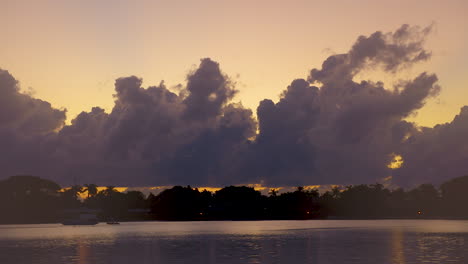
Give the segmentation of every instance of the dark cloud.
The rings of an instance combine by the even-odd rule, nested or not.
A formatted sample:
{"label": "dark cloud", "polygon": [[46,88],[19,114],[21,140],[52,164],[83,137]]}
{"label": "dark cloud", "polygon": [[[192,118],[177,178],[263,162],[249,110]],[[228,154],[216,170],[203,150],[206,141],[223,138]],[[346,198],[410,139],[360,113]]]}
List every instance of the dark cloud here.
{"label": "dark cloud", "polygon": [[408,67],[415,63],[429,59],[431,57],[431,53],[425,50],[423,46],[427,35],[431,32],[431,27],[421,29],[407,25],[403,25],[398,30],[393,33],[384,33],[377,31],[368,37],[364,36],[360,36],[348,53],[333,55],[326,59],[323,64],[321,69],[312,69],[308,80],[311,82],[319,82],[325,84],[332,84],[345,85],[347,81],[351,80],[357,73],[370,67],[374,67],[381,66],[386,72],[395,72],[400,69]]}
{"label": "dark cloud", "polygon": [[227,170],[238,148],[237,144],[244,145],[249,137],[255,136],[256,124],[251,111],[243,108],[240,104],[227,104],[236,92],[230,79],[222,73],[217,62],[203,58],[198,69],[189,75],[187,85],[177,94],[168,90],[164,84],[143,88],[141,79],[134,76],[117,79],[115,83],[115,105],[109,115],[99,108],[95,108],[89,113],[83,112],[72,121],[72,125],[64,127],[58,134],[58,146],[65,163],[73,162],[66,166],[70,173],[87,181],[102,184],[134,185],[187,184],[219,184],[227,182]]}
{"label": "dark cloud", "polygon": [[54,152],[56,145],[52,140],[57,131],[63,127],[66,119],[66,111],[55,109],[47,102],[33,98],[26,94],[21,93],[18,83],[11,74],[4,70],[0,70],[0,150],[0,167],[2,176],[9,176],[17,174],[30,174],[43,172],[45,167],[54,162],[48,157],[48,154]]}
{"label": "dark cloud", "polygon": [[253,118],[251,110],[245,109],[240,105],[231,105],[226,106],[223,110],[223,115],[218,117],[215,126],[203,128],[201,132],[189,143],[180,148],[177,152],[166,161],[162,161],[162,170],[159,172],[166,175],[171,178],[170,182],[174,184],[189,184],[197,186],[203,185],[220,186],[233,184],[237,184],[251,180],[250,178],[246,179],[244,175],[239,174],[240,168],[245,160],[244,157],[249,151],[249,139],[255,135],[256,127],[256,123]]}
{"label": "dark cloud", "polygon": [[404,143],[401,152],[403,157],[405,157],[405,164],[397,173],[396,183],[402,185],[414,185],[423,182],[440,183],[446,179],[468,174],[468,141],[466,137],[468,134],[468,106],[464,106],[456,117],[449,123],[438,125],[432,128],[423,127],[417,130],[413,130],[408,138]]}
{"label": "dark cloud", "polygon": [[220,70],[218,63],[215,62],[209,59],[203,59],[201,62],[200,67],[192,74],[188,76],[187,90],[190,94],[184,100],[184,105],[186,106],[185,113],[188,119],[208,120],[217,116],[221,113],[223,105],[234,96],[237,91],[234,89],[233,84],[228,77],[223,75]]}
{"label": "dark cloud", "polygon": [[[348,53],[330,56],[324,63],[321,69],[312,69],[308,81],[299,79],[294,81],[283,94],[279,102],[275,104],[269,100],[263,100],[258,108],[260,131],[254,147],[257,154],[252,160],[257,175],[262,175],[267,184],[285,184],[289,185],[316,184],[344,184],[373,182],[394,174],[387,167],[393,153],[398,153],[403,139],[407,132],[401,129],[411,130],[415,125],[402,121],[407,117],[422,107],[428,98],[438,93],[437,76],[423,73],[413,80],[403,82],[395,89],[385,89],[383,83],[367,81],[356,82],[352,79],[357,73],[371,66],[382,65],[384,70],[391,73],[428,57],[420,54],[430,54],[421,47],[428,29],[419,30],[405,25],[394,33],[386,33],[377,32],[368,37],[360,37]],[[321,85],[321,88],[313,87],[311,83]]]}
{"label": "dark cloud", "polygon": [[[28,173],[52,179],[64,184],[92,182],[102,185],[120,185],[133,186],[187,184],[196,185],[218,185],[260,183],[272,186],[289,185],[372,183],[392,175],[395,183],[405,186],[425,182],[440,182],[446,178],[466,174],[468,167],[465,163],[468,151],[467,140],[463,138],[468,130],[468,110],[465,106],[453,122],[430,128],[420,128],[404,119],[416,113],[428,99],[437,95],[440,89],[435,74],[421,73],[413,79],[399,81],[397,86],[389,88],[380,82],[354,80],[356,74],[378,67],[390,75],[430,58],[431,53],[424,49],[424,42],[430,29],[404,25],[393,33],[377,32],[369,36],[360,36],[348,53],[334,55],[327,58],[320,69],[311,69],[308,79],[295,79],[281,95],[278,102],[266,99],[259,103],[256,120],[251,110],[232,101],[237,92],[234,82],[220,70],[219,64],[209,59],[202,59],[198,68],[187,76],[187,84],[172,92],[162,81],[158,86],[142,87],[142,80],[134,76],[117,79],[115,83],[115,105],[109,114],[99,107],[80,114],[68,125],[64,125],[66,111],[53,108],[50,104],[20,92],[17,81],[6,71],[0,71],[0,147],[5,150],[0,155],[1,174],[5,176]],[[392,170],[387,166],[396,155],[403,156],[404,164],[401,168]]]}
{"label": "dark cloud", "polygon": [[314,178],[314,147],[308,140],[308,133],[317,123],[320,113],[320,107],[318,103],[319,97],[319,91],[317,87],[310,86],[305,80],[299,79],[292,82],[292,83],[283,94],[281,100],[276,104],[269,100],[263,100],[258,107],[257,112],[260,133],[252,144],[247,169],[244,169],[244,173],[250,174],[258,180],[270,184],[290,184],[294,185],[306,183],[303,180]]}
{"label": "dark cloud", "polygon": [[58,110],[51,107],[50,103],[37,99],[35,99],[26,94],[23,94],[19,92],[18,82],[6,71],[0,69],[0,104],[1,108],[0,115],[0,128],[3,132],[8,131],[17,135],[26,136],[28,137],[40,135],[45,135],[61,128],[64,124],[65,118],[66,120],[65,110]]}

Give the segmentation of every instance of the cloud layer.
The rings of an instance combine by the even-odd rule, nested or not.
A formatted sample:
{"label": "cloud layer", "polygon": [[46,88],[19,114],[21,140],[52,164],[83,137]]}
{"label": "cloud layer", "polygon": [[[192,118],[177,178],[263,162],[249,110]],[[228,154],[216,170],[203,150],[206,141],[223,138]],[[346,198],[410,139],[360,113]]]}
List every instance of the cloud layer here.
{"label": "cloud layer", "polygon": [[[390,75],[431,58],[431,53],[424,49],[424,42],[431,29],[404,25],[392,33],[376,32],[369,36],[360,36],[347,53],[333,55],[326,59],[320,69],[312,69],[308,77],[292,81],[276,103],[268,98],[259,102],[256,119],[252,111],[232,101],[237,92],[234,82],[221,71],[219,64],[209,59],[202,59],[198,68],[187,76],[187,83],[178,94],[172,91],[161,82],[158,86],[142,87],[142,80],[134,76],[120,78],[115,81],[115,104],[110,114],[98,107],[78,115],[70,125],[65,125],[66,110],[54,109],[50,104],[20,92],[17,81],[6,71],[0,70],[0,147],[4,150],[0,154],[0,174],[4,177],[16,174],[34,174],[55,180],[63,184],[77,182],[92,182],[102,185],[137,186],[187,184],[198,186],[219,186],[231,184],[261,183],[271,186],[325,184],[371,183],[392,176],[394,183],[405,186],[426,182],[438,183],[448,178],[468,173],[468,140],[462,137],[468,132],[468,108],[464,107],[459,115],[452,122],[431,128],[422,128],[406,121],[406,117],[418,111],[428,99],[437,95],[440,89],[436,75],[424,72],[409,80],[403,80],[395,87],[384,87],[383,82],[355,81],[356,75],[370,68],[379,68]],[[401,155],[404,160],[403,166],[395,170],[387,167],[395,155]]]}

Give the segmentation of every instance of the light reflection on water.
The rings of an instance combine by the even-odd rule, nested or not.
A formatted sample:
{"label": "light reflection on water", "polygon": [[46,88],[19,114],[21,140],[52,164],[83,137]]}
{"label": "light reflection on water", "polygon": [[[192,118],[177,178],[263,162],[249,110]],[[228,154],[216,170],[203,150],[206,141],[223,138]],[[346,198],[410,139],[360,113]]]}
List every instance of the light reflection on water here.
{"label": "light reflection on water", "polygon": [[82,264],[87,263],[226,263],[393,263],[401,264],[414,263],[468,263],[468,248],[465,244],[468,234],[468,221],[418,220],[379,220],[377,221],[259,221],[219,222],[141,222],[123,223],[117,226],[104,225],[75,227],[58,225],[10,225],[0,226],[0,264],[35,263],[39,264],[72,263]]}

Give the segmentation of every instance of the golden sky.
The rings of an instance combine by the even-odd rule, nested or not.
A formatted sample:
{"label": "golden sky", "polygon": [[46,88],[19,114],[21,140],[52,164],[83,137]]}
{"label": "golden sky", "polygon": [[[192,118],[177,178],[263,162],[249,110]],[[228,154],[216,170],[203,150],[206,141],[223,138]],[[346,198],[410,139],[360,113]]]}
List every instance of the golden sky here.
{"label": "golden sky", "polygon": [[[145,186],[147,187],[114,187],[114,190],[118,192],[139,191],[148,196],[151,192],[153,195],[157,195],[164,190],[172,188],[172,186],[155,186],[151,187]],[[264,186],[260,184],[248,184],[244,186],[252,187],[257,191],[259,191],[264,195],[269,195],[270,190],[274,189],[279,193],[293,192],[297,190],[297,186],[270,187]],[[301,186],[307,191],[316,190],[322,193],[330,190],[335,187],[342,188],[344,186],[334,185],[312,185],[308,186]],[[221,187],[191,187],[196,188],[201,192],[206,190],[212,193],[222,189]],[[82,199],[86,199],[88,196],[88,192],[85,187],[82,192],[78,193],[79,197]],[[97,187],[98,192],[104,191],[108,187],[102,186]],[[72,187],[65,187],[60,191],[64,191]],[[238,185],[243,186],[245,185]]]}
{"label": "golden sky", "polygon": [[143,77],[145,86],[158,84],[163,79],[169,87],[185,82],[185,76],[198,65],[200,58],[209,57],[219,62],[224,72],[234,78],[240,91],[235,100],[254,110],[263,98],[277,100],[279,95],[293,79],[306,77],[311,68],[320,68],[323,60],[331,54],[347,52],[358,35],[367,35],[378,30],[386,32],[394,30],[404,23],[425,26],[435,22],[435,30],[428,40],[427,48],[433,51],[433,59],[408,72],[408,77],[423,70],[437,73],[442,89],[440,96],[427,104],[413,120],[427,126],[450,121],[458,113],[461,106],[468,104],[468,97],[462,96],[468,84],[468,53],[466,49],[468,42],[467,20],[468,4],[467,0],[397,0],[391,1],[359,0],[325,1],[303,0],[280,1],[252,0],[221,1],[139,0],[130,1],[116,0],[0,0],[0,37],[0,68],[8,70],[20,81],[21,88],[38,98],[51,102],[54,107],[67,108],[69,121],[82,111],[89,111],[94,105],[110,110],[113,105],[114,80],[119,77],[133,75]]}

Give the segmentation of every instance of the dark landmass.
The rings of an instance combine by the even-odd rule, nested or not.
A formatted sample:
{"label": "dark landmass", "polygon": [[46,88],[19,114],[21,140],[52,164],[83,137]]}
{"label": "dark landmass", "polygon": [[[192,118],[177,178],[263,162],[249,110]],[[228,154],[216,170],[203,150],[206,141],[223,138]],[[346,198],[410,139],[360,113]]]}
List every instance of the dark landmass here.
{"label": "dark landmass", "polygon": [[[300,186],[293,192],[279,193],[272,189],[267,197],[251,187],[241,186],[229,186],[212,193],[205,190],[201,191],[196,188],[177,186],[163,191],[157,195],[151,194],[147,196],[138,191],[118,192],[111,186],[99,192],[96,185],[88,184],[81,186],[76,185],[64,191],[57,183],[34,176],[14,176],[0,182],[0,224],[53,223],[61,222],[68,212],[85,208],[94,210],[101,221],[112,219],[120,221],[144,221],[157,220],[180,221],[215,220],[293,220],[316,219],[398,219],[407,218],[418,219],[449,218],[464,219],[468,218],[468,176],[452,179],[442,184],[437,188],[430,184],[423,184],[410,190],[385,188],[380,184],[346,186],[342,189],[336,188],[321,194],[316,190],[306,190]],[[88,192],[86,199],[80,199],[80,193]]]}

